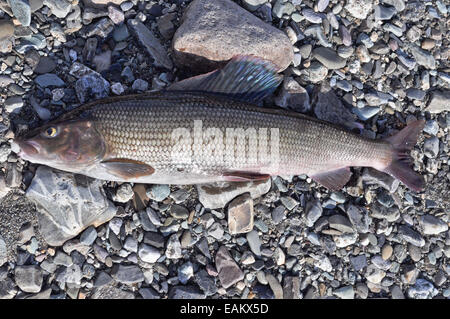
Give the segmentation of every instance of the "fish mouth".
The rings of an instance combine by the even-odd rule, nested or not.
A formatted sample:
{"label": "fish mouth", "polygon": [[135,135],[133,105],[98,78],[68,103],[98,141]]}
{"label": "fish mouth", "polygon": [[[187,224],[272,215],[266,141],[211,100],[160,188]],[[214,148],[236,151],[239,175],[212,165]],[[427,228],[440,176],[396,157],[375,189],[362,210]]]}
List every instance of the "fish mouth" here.
{"label": "fish mouth", "polygon": [[39,154],[39,148],[40,148],[38,143],[34,141],[30,141],[16,140],[13,143],[17,144],[19,146],[20,150],[18,153],[19,156],[23,157],[23,155],[31,156]]}

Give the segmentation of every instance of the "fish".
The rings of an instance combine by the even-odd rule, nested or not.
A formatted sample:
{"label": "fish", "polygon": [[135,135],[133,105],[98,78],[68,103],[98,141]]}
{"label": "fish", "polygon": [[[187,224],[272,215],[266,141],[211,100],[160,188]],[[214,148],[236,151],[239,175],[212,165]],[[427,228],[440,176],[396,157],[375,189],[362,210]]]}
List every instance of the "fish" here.
{"label": "fish", "polygon": [[305,174],[321,185],[331,190],[338,190],[344,187],[352,175],[350,167],[371,167],[397,178],[413,191],[422,191],[425,183],[422,176],[413,170],[410,152],[415,145],[424,125],[423,119],[414,121],[392,136],[381,139],[371,139],[354,133],[341,126],[288,110],[261,106],[261,102],[275,91],[283,79],[273,63],[254,56],[235,56],[221,69],[180,82],[169,89],[135,95],[120,96],[93,101],[65,113],[43,125],[15,138],[14,143],[19,147],[18,155],[25,160],[65,171],[110,181],[158,184],[200,184],[216,182],[233,182],[264,181],[273,176],[291,176]]}

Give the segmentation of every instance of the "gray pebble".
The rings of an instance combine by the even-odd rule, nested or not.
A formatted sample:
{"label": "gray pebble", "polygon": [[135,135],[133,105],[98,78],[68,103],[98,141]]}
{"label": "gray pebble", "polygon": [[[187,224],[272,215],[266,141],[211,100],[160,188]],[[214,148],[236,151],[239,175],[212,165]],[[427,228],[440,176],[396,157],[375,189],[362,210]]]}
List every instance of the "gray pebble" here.
{"label": "gray pebble", "polygon": [[246,237],[251,250],[256,256],[261,256],[261,242],[258,234],[257,231],[254,230],[246,234]]}
{"label": "gray pebble", "polygon": [[22,291],[32,293],[36,293],[40,291],[42,286],[43,280],[43,275],[42,271],[38,266],[34,265],[28,266],[17,266],[15,269],[15,281],[17,285]]}
{"label": "gray pebble", "polygon": [[97,237],[97,232],[95,228],[96,227],[90,226],[82,233],[80,237],[80,241],[81,243],[89,246],[92,245]]}

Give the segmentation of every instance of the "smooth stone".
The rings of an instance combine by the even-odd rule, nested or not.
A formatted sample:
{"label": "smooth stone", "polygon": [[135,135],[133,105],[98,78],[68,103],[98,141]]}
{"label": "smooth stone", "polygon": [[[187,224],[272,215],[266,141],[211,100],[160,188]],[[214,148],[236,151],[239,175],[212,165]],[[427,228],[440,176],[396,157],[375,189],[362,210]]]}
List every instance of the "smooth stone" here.
{"label": "smooth stone", "polygon": [[42,74],[36,77],[34,81],[40,86],[43,88],[50,87],[60,87],[65,86],[65,82],[59,78],[56,74],[48,73],[44,74]]}
{"label": "smooth stone", "polygon": [[141,244],[139,247],[138,254],[139,258],[143,261],[149,263],[154,263],[161,257],[161,253],[158,249],[146,244]]}
{"label": "smooth stone", "polygon": [[389,20],[396,14],[396,10],[395,7],[389,7],[378,5],[375,8],[374,13],[375,19],[378,20]]}
{"label": "smooth stone", "polygon": [[136,19],[130,19],[127,23],[130,28],[135,34],[139,41],[145,48],[154,60],[155,65],[159,67],[163,67],[167,69],[173,69],[173,64],[169,57],[168,57],[166,49],[163,47],[159,41],[154,35],[143,23]]}
{"label": "smooth stone", "polygon": [[418,64],[423,66],[427,68],[428,69],[435,69],[436,67],[436,63],[435,59],[431,53],[422,49],[416,45],[411,45],[410,50],[415,59]]}
{"label": "smooth stone", "polygon": [[407,294],[408,292],[408,297],[414,299],[431,299],[436,296],[439,292],[434,286],[431,282],[428,281],[420,278],[421,279],[417,279],[414,285],[408,289]]}
{"label": "smooth stone", "polygon": [[286,214],[286,210],[285,207],[281,206],[278,206],[274,209],[273,209],[271,214],[273,223],[277,225],[278,224],[284,220]]}
{"label": "smooth stone", "polygon": [[435,158],[438,156],[439,152],[439,139],[435,136],[425,139],[424,144],[424,153],[426,157],[431,158]]}
{"label": "smooth stone", "polygon": [[322,21],[322,15],[318,14],[317,13],[310,9],[304,9],[303,8],[302,13],[306,20],[312,23],[321,23]]}
{"label": "smooth stone", "polygon": [[326,78],[328,74],[328,70],[322,63],[315,61],[313,61],[307,70],[309,79],[312,83],[317,83],[322,81]]}
{"label": "smooth stone", "polygon": [[365,255],[364,254],[353,257],[350,257],[350,261],[355,271],[358,272],[366,267],[367,267],[367,259]]}
{"label": "smooth stone", "polygon": [[359,19],[364,20],[372,9],[373,5],[373,1],[369,0],[348,0],[347,2],[346,0],[346,4],[344,7],[350,14],[352,16],[355,18]]}
{"label": "smooth stone", "polygon": [[232,201],[230,203],[228,207],[228,223],[229,233],[233,235],[235,234],[246,233],[252,231],[253,227],[254,219],[254,214],[253,201],[249,192],[242,195],[237,197]]}
{"label": "smooth stone", "polygon": [[419,218],[419,224],[422,228],[423,234],[428,235],[437,235],[444,232],[448,231],[448,224],[439,218],[436,217],[431,215],[424,215]]}
{"label": "smooth stone", "polygon": [[22,97],[18,96],[11,96],[6,99],[4,103],[5,109],[8,113],[10,113],[18,111],[24,104]]}
{"label": "smooth stone", "polygon": [[354,51],[354,48],[350,46],[342,46],[342,45],[338,47],[337,54],[341,57],[345,59],[346,59],[353,55]]}
{"label": "smooth stone", "polygon": [[422,101],[425,97],[426,96],[426,92],[422,90],[414,88],[410,88],[406,90],[406,96],[410,99],[414,100],[418,100]]}
{"label": "smooth stone", "polygon": [[197,284],[204,293],[206,296],[210,296],[214,295],[217,291],[216,283],[214,278],[210,276],[206,270],[201,269],[194,275],[194,279]]}
{"label": "smooth stone", "polygon": [[252,232],[247,233],[246,238],[252,252],[257,256],[261,256],[261,241],[259,237],[258,232],[254,230],[250,231]]}
{"label": "smooth stone", "polygon": [[274,5],[272,11],[275,17],[278,17],[276,18],[280,19],[284,16],[287,16],[293,13],[295,9],[294,5],[290,2],[285,1],[281,0],[277,0]]}
{"label": "smooth stone", "polygon": [[45,56],[41,57],[40,57],[39,61],[35,68],[34,67],[34,72],[38,74],[43,74],[52,72],[56,67],[56,63],[54,62],[52,58]]}
{"label": "smooth stone", "polygon": [[107,18],[103,18],[94,24],[91,25],[87,33],[86,34],[87,37],[100,36],[98,37],[104,38],[108,37],[110,33],[114,30],[114,24],[111,20]]}
{"label": "smooth stone", "polygon": [[343,104],[341,99],[337,97],[333,90],[328,83],[322,83],[322,85],[315,88],[313,92],[312,99],[316,101],[314,108],[314,112],[317,117],[322,120],[341,125],[346,126],[350,123],[352,123],[355,121],[355,117]]}
{"label": "smooth stone", "polygon": [[333,291],[333,294],[342,299],[354,299],[355,292],[353,286],[346,286],[337,289]]}
{"label": "smooth stone", "polygon": [[229,252],[225,246],[221,246],[218,250],[215,258],[215,262],[216,268],[218,272],[218,276],[222,286],[226,289],[244,278],[244,272],[239,268],[238,264],[234,261]]}
{"label": "smooth stone", "polygon": [[[187,66],[202,71],[210,71],[216,68],[226,61],[239,54],[254,55],[273,62],[280,71],[286,69],[293,59],[293,51],[291,43],[287,35],[282,31],[264,22],[232,1],[228,0],[218,0],[214,1],[204,0],[193,0],[183,15],[183,22],[175,33],[172,44],[174,51],[175,61],[182,66]],[[275,15],[277,5],[276,3],[273,10]]]}
{"label": "smooth stone", "polygon": [[331,0],[318,0],[317,3],[317,10],[320,12],[322,12],[327,8],[330,1]]}
{"label": "smooth stone", "polygon": [[116,42],[120,42],[125,40],[130,36],[127,25],[125,24],[121,24],[118,26],[116,26],[113,32],[113,37]]}
{"label": "smooth stone", "polygon": [[283,299],[283,289],[277,278],[273,275],[269,273],[265,276],[268,283],[273,292],[275,299]]}
{"label": "smooth stone", "polygon": [[166,249],[165,254],[167,258],[172,259],[178,259],[182,257],[181,246],[181,244],[178,238],[178,234],[174,234],[169,237],[169,238]]}
{"label": "smooth stone", "polygon": [[409,227],[405,225],[400,225],[398,228],[398,233],[403,240],[413,245],[418,247],[422,247],[425,245],[425,241],[420,234],[415,231]]}
{"label": "smooth stone", "polygon": [[46,166],[39,166],[33,179],[26,193],[27,198],[36,204],[38,213],[37,215],[41,234],[47,243],[52,246],[60,246],[66,241],[76,236],[87,227],[92,226],[96,227],[110,220],[116,214],[116,208],[107,198],[102,187],[102,181],[93,179],[80,175],[75,176],[72,174],[59,171],[55,171]]}
{"label": "smooth stone", "polygon": [[50,8],[52,14],[59,18],[64,18],[68,15],[72,8],[71,4],[69,1],[65,0],[43,0],[43,4]]}
{"label": "smooth stone", "polygon": [[37,11],[42,8],[44,4],[43,5],[43,0],[29,0],[29,2],[31,10],[32,13]]}
{"label": "smooth stone", "polygon": [[431,92],[431,96],[430,101],[425,111],[429,111],[431,113],[439,113],[447,111],[450,111],[450,90],[440,91],[435,91]]}
{"label": "smooth stone", "polygon": [[46,44],[46,39],[42,34],[38,33],[36,34],[31,35],[33,36],[25,37],[21,38],[21,39],[18,46],[16,46],[16,50],[21,54],[23,54],[28,50],[31,48],[38,50],[44,49],[46,47],[47,43]]}
{"label": "smooth stone", "polygon": [[282,87],[280,92],[274,100],[276,105],[285,108],[289,108],[301,113],[307,113],[311,108],[309,96],[307,91],[295,80],[291,76],[284,79]]}
{"label": "smooth stone", "polygon": [[144,275],[141,269],[136,265],[129,265],[115,264],[111,271],[111,276],[117,281],[124,284],[133,284],[143,282],[145,279]]}
{"label": "smooth stone", "polygon": [[165,199],[170,195],[170,189],[168,185],[160,184],[162,185],[152,185],[148,191],[147,189],[147,196],[151,199],[158,202],[162,202]]}
{"label": "smooth stone", "polygon": [[6,39],[12,37],[14,34],[14,25],[11,21],[7,20],[0,20],[0,40]]}
{"label": "smooth stone", "polygon": [[390,192],[393,193],[397,190],[399,183],[400,182],[396,179],[387,174],[381,172],[372,168],[365,168],[363,171],[362,178],[363,182],[369,185],[378,185],[384,188]]}
{"label": "smooth stone", "polygon": [[307,225],[308,227],[312,227],[317,220],[321,217],[323,210],[322,206],[318,200],[314,200],[312,201],[308,201],[305,208],[305,217],[307,221]]}
{"label": "smooth stone", "polygon": [[89,246],[92,245],[97,237],[97,232],[95,228],[91,226],[90,226],[82,233],[80,237],[80,241],[81,243]]}
{"label": "smooth stone", "polygon": [[343,233],[350,233],[354,232],[352,225],[348,219],[344,216],[340,215],[333,215],[328,218],[328,222],[330,227],[338,230]]}
{"label": "smooth stone", "polygon": [[433,120],[428,120],[425,125],[423,131],[431,135],[435,135],[438,133],[439,129],[439,125],[437,121]]}
{"label": "smooth stone", "polygon": [[26,0],[8,0],[8,2],[14,15],[21,24],[21,25],[25,26],[29,26],[31,21],[31,10],[29,2]]}
{"label": "smooth stone", "polygon": [[34,265],[28,266],[16,266],[14,275],[16,283],[21,290],[25,292],[34,293],[38,293],[41,289],[43,281],[43,275],[42,271],[38,266]]}
{"label": "smooth stone", "polygon": [[359,233],[368,233],[370,229],[369,230],[370,223],[371,225],[371,220],[368,215],[367,211],[364,211],[357,206],[353,205],[349,205],[346,211],[350,221]]}
{"label": "smooth stone", "polygon": [[324,47],[316,47],[312,52],[313,57],[320,61],[323,65],[329,69],[340,69],[344,67],[345,67],[347,61],[338,55],[333,49]]}
{"label": "smooth stone", "polygon": [[352,112],[358,116],[361,120],[366,121],[374,116],[380,112],[380,108],[379,107],[375,107],[367,106],[366,107],[360,108],[354,108],[353,107]]}
{"label": "smooth stone", "polygon": [[173,204],[170,208],[170,215],[177,219],[187,219],[189,215],[189,212],[187,208],[183,206],[175,204]]}
{"label": "smooth stone", "polygon": [[384,4],[390,5],[395,7],[398,13],[404,10],[406,6],[405,5],[405,1],[403,0],[382,0],[381,2]]}

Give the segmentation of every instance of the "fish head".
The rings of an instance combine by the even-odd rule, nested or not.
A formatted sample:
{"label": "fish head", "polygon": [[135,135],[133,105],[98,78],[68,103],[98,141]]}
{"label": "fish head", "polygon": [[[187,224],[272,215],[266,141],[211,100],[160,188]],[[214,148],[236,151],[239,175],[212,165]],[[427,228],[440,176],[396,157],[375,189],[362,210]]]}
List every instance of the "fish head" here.
{"label": "fish head", "polygon": [[102,135],[97,131],[93,122],[86,120],[75,120],[48,124],[33,130],[25,135],[17,137],[14,141],[20,149],[18,155],[24,159],[34,163],[42,164],[68,171],[75,172],[91,165],[96,162],[101,160],[106,151],[106,147]]}

